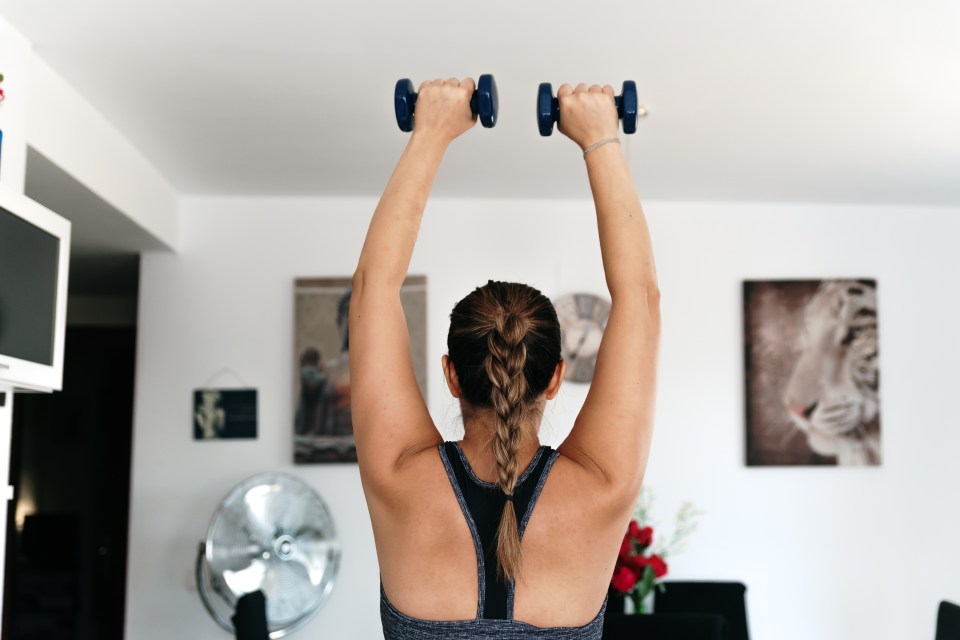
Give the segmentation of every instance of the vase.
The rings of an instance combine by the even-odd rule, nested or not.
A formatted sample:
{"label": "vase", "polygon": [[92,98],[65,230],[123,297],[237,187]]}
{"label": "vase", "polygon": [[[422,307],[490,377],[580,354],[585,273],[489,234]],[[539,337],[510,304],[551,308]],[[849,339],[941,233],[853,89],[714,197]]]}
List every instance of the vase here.
{"label": "vase", "polygon": [[624,594],[611,588],[608,592],[607,612],[630,615],[637,614],[649,614],[653,612],[654,595],[652,590],[641,599],[638,605],[635,599],[635,594]]}
{"label": "vase", "polygon": [[638,604],[634,593],[621,593],[615,589],[610,589],[607,594],[607,613],[621,613],[625,615],[644,615],[649,613],[653,613],[653,590],[642,598]]}
{"label": "vase", "polygon": [[635,599],[634,597],[628,598],[627,607],[627,613],[644,614],[649,614],[653,613],[654,601],[654,590],[651,590],[640,599]]}

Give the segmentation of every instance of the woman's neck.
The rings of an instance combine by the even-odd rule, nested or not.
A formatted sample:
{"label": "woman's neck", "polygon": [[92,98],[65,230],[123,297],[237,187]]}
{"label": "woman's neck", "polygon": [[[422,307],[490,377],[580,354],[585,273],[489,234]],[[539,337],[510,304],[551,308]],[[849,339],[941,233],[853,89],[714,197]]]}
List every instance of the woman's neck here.
{"label": "woman's neck", "polygon": [[[482,480],[488,482],[497,482],[498,475],[494,450],[495,417],[491,415],[478,415],[470,419],[464,418],[465,433],[461,443],[461,448],[466,456],[475,474]],[[519,466],[521,470],[525,468],[533,458],[540,446],[539,440],[537,435],[538,425],[524,425],[523,431],[526,436],[522,438],[518,453]]]}

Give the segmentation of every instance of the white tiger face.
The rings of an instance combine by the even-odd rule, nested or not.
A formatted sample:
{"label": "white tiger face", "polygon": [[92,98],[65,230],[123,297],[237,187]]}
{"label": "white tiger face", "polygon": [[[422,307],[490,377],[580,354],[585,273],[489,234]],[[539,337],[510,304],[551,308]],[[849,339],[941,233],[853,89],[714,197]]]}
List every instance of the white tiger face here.
{"label": "white tiger face", "polygon": [[878,464],[880,455],[878,386],[879,382],[875,284],[863,281],[824,281],[805,308],[801,353],[785,388],[784,401],[791,421],[806,434],[810,447],[820,455],[837,456],[840,465]]}

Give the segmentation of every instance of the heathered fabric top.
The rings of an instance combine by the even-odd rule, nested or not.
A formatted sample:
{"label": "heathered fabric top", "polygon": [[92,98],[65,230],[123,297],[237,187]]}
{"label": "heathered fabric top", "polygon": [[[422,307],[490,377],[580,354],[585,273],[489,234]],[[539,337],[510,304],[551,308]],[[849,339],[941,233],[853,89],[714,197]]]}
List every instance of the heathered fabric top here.
{"label": "heathered fabric top", "polygon": [[[433,621],[418,619],[405,615],[394,608],[381,587],[381,617],[385,640],[524,640],[528,639],[573,640],[600,640],[606,602],[592,621],[581,627],[563,627],[541,628],[513,619],[514,585],[498,579],[496,567],[496,533],[506,498],[497,484],[482,481],[474,474],[458,443],[447,442],[439,446],[439,453],[473,538],[478,561],[478,603],[476,619],[460,621]],[[514,493],[513,505],[517,515],[521,539],[554,461],[560,454],[546,446],[540,448],[528,467],[519,478]]]}

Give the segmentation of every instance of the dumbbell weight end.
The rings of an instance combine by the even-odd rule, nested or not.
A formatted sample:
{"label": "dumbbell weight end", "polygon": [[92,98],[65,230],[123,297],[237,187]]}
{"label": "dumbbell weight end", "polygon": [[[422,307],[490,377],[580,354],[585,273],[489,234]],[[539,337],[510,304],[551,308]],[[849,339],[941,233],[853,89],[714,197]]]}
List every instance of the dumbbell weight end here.
{"label": "dumbbell weight end", "polygon": [[539,132],[543,136],[548,136],[552,135],[554,125],[559,119],[559,102],[557,98],[553,96],[552,87],[551,83],[541,83],[538,89],[537,112],[537,119]]}
{"label": "dumbbell weight end", "polygon": [[395,86],[395,113],[398,126],[402,131],[410,133],[413,129],[413,122],[417,94],[411,80],[407,79],[400,79]]}

